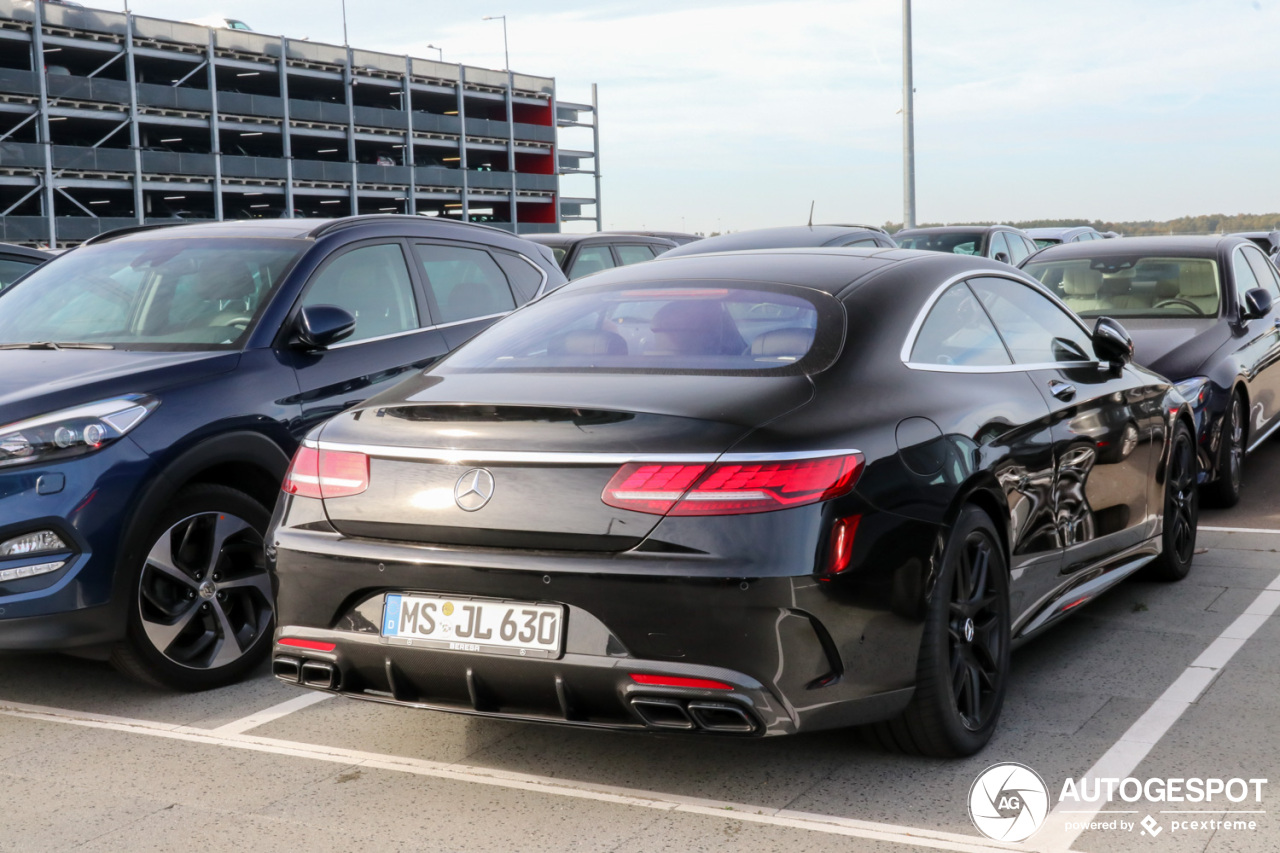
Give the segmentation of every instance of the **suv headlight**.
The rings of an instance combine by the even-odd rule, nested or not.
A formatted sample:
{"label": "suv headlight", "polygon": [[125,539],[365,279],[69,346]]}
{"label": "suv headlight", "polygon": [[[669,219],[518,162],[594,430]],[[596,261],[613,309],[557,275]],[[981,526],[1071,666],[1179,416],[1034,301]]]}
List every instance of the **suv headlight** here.
{"label": "suv headlight", "polygon": [[23,464],[52,462],[91,453],[119,439],[137,427],[159,404],[159,399],[148,395],[134,394],[96,402],[0,426],[0,468]]}

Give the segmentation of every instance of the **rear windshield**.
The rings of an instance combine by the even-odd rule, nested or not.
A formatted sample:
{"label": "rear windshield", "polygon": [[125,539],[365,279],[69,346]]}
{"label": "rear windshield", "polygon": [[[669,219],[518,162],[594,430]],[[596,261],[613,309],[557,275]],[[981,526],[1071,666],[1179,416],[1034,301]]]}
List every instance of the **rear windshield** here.
{"label": "rear windshield", "polygon": [[0,345],[45,342],[104,345],[119,349],[158,350],[195,350],[230,349],[243,345],[265,304],[296,259],[310,244],[300,240],[186,237],[112,242],[79,248],[44,265],[0,295]]}
{"label": "rear windshield", "polygon": [[1121,317],[1192,317],[1217,315],[1220,301],[1221,281],[1217,263],[1209,259],[1178,257],[1140,256],[1108,257],[1037,261],[1026,264],[1024,270],[1050,288],[1069,307],[1082,317],[1110,316]]}
{"label": "rear windshield", "polygon": [[968,232],[923,233],[907,234],[900,233],[893,236],[900,248],[970,255],[979,255],[984,231]]}
{"label": "rear windshield", "polygon": [[794,286],[734,282],[721,287],[664,283],[647,286],[608,286],[557,293],[517,311],[482,334],[442,363],[439,370],[446,373],[561,372],[610,372],[789,375],[818,372],[829,366],[840,348],[844,331],[843,311],[833,296]]}

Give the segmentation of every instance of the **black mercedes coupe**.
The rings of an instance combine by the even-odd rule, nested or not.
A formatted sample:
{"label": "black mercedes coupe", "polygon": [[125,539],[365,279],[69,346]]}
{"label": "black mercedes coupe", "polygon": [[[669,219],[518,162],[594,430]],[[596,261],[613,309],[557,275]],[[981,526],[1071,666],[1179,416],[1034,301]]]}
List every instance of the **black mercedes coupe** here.
{"label": "black mercedes coupe", "polygon": [[1120,319],[1133,336],[1136,362],[1171,378],[1192,407],[1196,423],[1201,482],[1208,498],[1220,507],[1236,505],[1241,495],[1243,458],[1280,426],[1280,274],[1255,243],[1241,235],[1213,236],[1161,236],[1054,246],[1040,251],[1026,262],[1024,270],[1047,286],[1083,318],[1106,316]]}
{"label": "black mercedes coupe", "polygon": [[946,757],[973,754],[987,743],[1000,715],[1013,645],[1042,631],[1138,569],[1166,581],[1185,577],[1193,557],[1198,506],[1191,412],[1166,379],[1130,363],[1131,343],[1120,325],[1102,319],[1092,332],[1053,295],[1013,267],[984,259],[895,249],[802,249],[663,259],[574,282],[504,319],[448,358],[313,432],[293,460],[267,541],[279,599],[272,671],[282,680],[368,700],[469,714],[591,727],[754,736],[876,723],[881,740],[908,751]]}

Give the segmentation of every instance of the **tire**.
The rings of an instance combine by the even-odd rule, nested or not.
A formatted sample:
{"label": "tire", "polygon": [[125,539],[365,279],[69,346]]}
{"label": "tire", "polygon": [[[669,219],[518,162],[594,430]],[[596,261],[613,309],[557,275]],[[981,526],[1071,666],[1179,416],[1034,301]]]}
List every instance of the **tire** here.
{"label": "tire", "polygon": [[952,531],[942,559],[942,569],[927,606],[914,696],[900,717],[877,726],[880,739],[906,752],[941,758],[972,756],[988,743],[997,724],[1008,680],[1010,644],[1009,575],[999,536],[988,514],[974,507],[965,507]]}
{"label": "tire", "polygon": [[129,618],[125,640],[113,649],[110,661],[124,674],[150,685],[185,691],[205,690],[235,683],[263,662],[270,649],[274,618],[274,602],[262,542],[271,517],[269,511],[246,494],[225,486],[202,484],[181,489],[149,532],[136,565],[121,567],[128,582]]}
{"label": "tire", "polygon": [[1181,580],[1188,575],[1195,550],[1199,503],[1197,480],[1197,458],[1191,430],[1182,422],[1177,422],[1171,443],[1166,471],[1163,514],[1162,551],[1159,557],[1143,569],[1143,574],[1147,579],[1168,582]]}
{"label": "tire", "polygon": [[1216,468],[1217,478],[1205,487],[1204,497],[1216,507],[1227,508],[1235,506],[1241,498],[1242,466],[1245,449],[1244,401],[1239,393],[1232,395],[1223,419]]}

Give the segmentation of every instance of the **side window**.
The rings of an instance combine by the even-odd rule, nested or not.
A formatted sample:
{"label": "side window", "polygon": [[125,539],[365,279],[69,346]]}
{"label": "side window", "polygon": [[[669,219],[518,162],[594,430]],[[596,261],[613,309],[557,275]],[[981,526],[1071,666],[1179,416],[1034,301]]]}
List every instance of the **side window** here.
{"label": "side window", "polygon": [[1243,251],[1261,287],[1266,288],[1271,294],[1274,302],[1280,302],[1280,281],[1278,277],[1276,267],[1259,252],[1246,247]]}
{"label": "side window", "polygon": [[1029,286],[1005,278],[983,277],[970,280],[970,284],[993,321],[1017,364],[1091,361],[1092,344],[1087,333],[1062,309],[1046,297]]}
{"label": "side window", "polygon": [[873,238],[861,238],[843,244],[841,245],[848,247],[857,247],[874,248],[880,246],[877,240]]}
{"label": "side window", "polygon": [[18,278],[34,268],[35,264],[29,262],[5,258],[0,258],[0,290],[2,290]]}
{"label": "side window", "polygon": [[545,276],[541,270],[522,258],[495,251],[494,256],[510,283],[519,303],[523,304],[536,296]]}
{"label": "side window", "polygon": [[992,232],[987,253],[988,258],[995,259],[997,255],[1002,253],[1007,256],[1011,255],[1003,232]]}
{"label": "side window", "polygon": [[579,253],[567,275],[570,279],[580,277],[616,266],[607,245],[584,247]]}
{"label": "side window", "polygon": [[964,283],[958,283],[947,290],[933,305],[914,342],[910,357],[912,363],[939,365],[975,366],[1011,365],[1011,359],[987,315]]}
{"label": "side window", "polygon": [[420,326],[414,290],[401,246],[397,243],[358,247],[345,253],[328,263],[313,279],[303,301],[303,306],[318,305],[334,305],[350,312],[356,319],[355,331],[346,341],[358,341],[412,330]]}
{"label": "side window", "polygon": [[438,244],[414,243],[427,286],[433,296],[440,315],[439,323],[455,322],[512,311],[515,307],[515,301],[506,277],[492,256],[484,250]]}
{"label": "side window", "polygon": [[1010,250],[1010,259],[1012,264],[1016,265],[1028,256],[1030,252],[1021,236],[1016,234],[1005,233]]}
{"label": "side window", "polygon": [[1237,295],[1237,301],[1240,306],[1244,306],[1244,297],[1248,290],[1263,286],[1250,267],[1245,257],[1245,250],[1237,249],[1233,254],[1233,260],[1232,265],[1234,282]]}
{"label": "side window", "polygon": [[616,245],[615,248],[621,265],[625,266],[646,261],[651,260],[655,257],[654,253],[650,246],[646,245],[634,244],[636,245]]}

